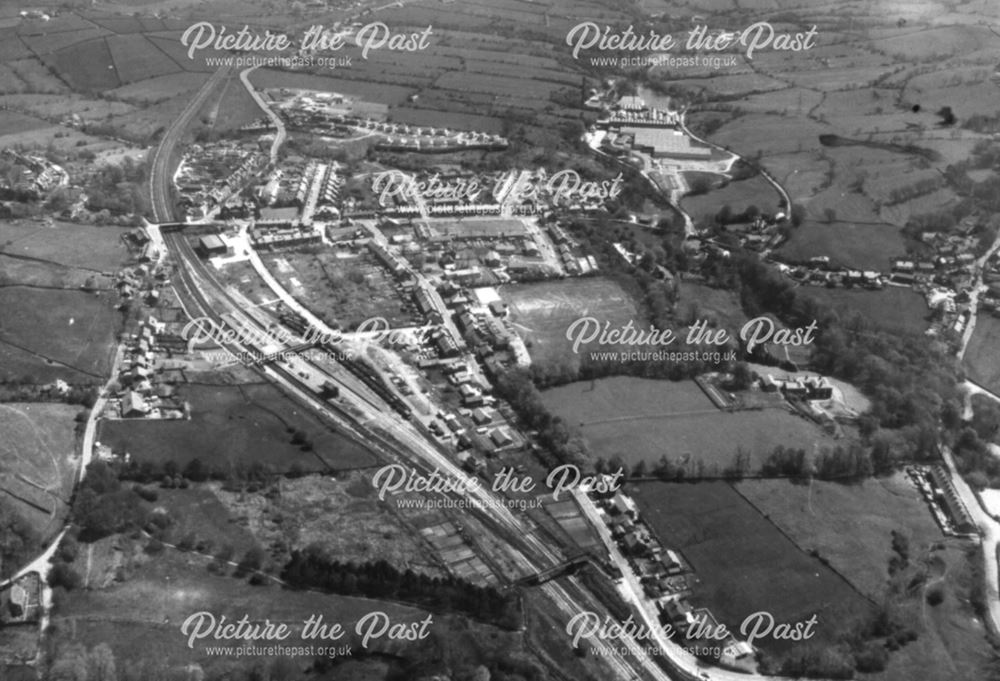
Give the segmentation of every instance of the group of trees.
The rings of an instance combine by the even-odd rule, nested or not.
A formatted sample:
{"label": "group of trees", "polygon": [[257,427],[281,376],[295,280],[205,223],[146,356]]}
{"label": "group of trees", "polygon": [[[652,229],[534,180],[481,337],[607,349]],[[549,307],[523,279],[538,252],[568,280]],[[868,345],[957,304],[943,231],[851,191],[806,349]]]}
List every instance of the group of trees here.
{"label": "group of trees", "polygon": [[416,573],[409,569],[401,571],[384,560],[366,564],[344,563],[333,559],[318,546],[311,546],[301,551],[294,551],[281,574],[283,580],[295,587],[320,589],[328,592],[346,595],[409,602],[434,611],[462,612],[476,619],[511,629],[519,628],[520,620],[516,596],[503,593],[493,587],[479,587],[462,580],[451,577],[439,578]]}
{"label": "group of trees", "polygon": [[88,465],[86,478],[79,486],[73,508],[72,520],[79,530],[79,536],[82,541],[92,542],[115,533],[142,528],[148,519],[148,515],[140,497],[132,487],[123,486],[114,470],[105,462],[98,460]]}
{"label": "group of trees", "polygon": [[25,563],[37,546],[39,539],[38,535],[28,522],[17,512],[12,503],[6,496],[0,494],[0,580],[8,578]]}
{"label": "group of trees", "polygon": [[86,209],[96,213],[106,210],[113,216],[130,215],[143,212],[146,200],[144,196],[144,183],[146,179],[146,167],[127,156],[120,165],[106,164],[98,166],[87,179],[84,189],[87,199]]}

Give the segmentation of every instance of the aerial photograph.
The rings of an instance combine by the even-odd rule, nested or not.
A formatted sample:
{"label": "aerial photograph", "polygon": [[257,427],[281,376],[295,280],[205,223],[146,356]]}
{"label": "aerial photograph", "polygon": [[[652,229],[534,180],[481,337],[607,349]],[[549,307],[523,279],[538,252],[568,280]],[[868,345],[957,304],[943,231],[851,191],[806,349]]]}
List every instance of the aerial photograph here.
{"label": "aerial photograph", "polygon": [[1000,3],[995,0],[59,0],[0,0],[0,681],[1000,681]]}

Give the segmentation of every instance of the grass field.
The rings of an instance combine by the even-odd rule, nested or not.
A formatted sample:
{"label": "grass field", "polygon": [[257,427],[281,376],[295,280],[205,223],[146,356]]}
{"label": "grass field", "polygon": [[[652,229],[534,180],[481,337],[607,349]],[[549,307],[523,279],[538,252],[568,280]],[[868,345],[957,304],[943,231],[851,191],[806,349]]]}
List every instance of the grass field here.
{"label": "grass field", "polygon": [[[638,327],[646,326],[636,305],[624,288],[612,279],[597,277],[539,283],[504,286],[500,291],[501,298],[509,305],[509,314],[514,327],[528,346],[530,355],[535,362],[563,361],[574,363],[575,357],[571,354],[572,342],[566,339],[567,328],[580,317],[595,317],[602,325],[607,321],[612,329],[631,321]],[[587,351],[581,345],[581,352]]]}
{"label": "grass field", "polygon": [[693,381],[674,382],[626,377],[615,377],[591,382],[579,382],[545,391],[543,397],[549,410],[565,419],[568,426],[583,435],[593,455],[608,459],[616,455],[632,466],[643,460],[650,466],[665,456],[671,461],[689,459],[704,461],[709,474],[720,472],[733,463],[738,447],[751,453],[751,469],[757,469],[768,454],[777,446],[811,448],[814,444],[829,445],[835,442],[815,424],[780,408],[728,413],[717,410]]}
{"label": "grass field", "polygon": [[[179,665],[200,662],[209,668],[216,659],[225,665],[231,661],[224,657],[213,658],[206,654],[205,647],[219,642],[208,639],[198,640],[190,650],[179,626],[192,614],[204,611],[236,621],[245,614],[253,621],[269,620],[286,624],[292,632],[286,645],[309,645],[301,637],[302,624],[311,614],[322,615],[327,623],[340,622],[347,632],[342,642],[351,642],[354,623],[369,612],[382,610],[398,621],[414,622],[426,618],[426,613],[416,609],[382,601],[283,589],[275,584],[252,588],[247,586],[246,580],[210,574],[206,569],[208,559],[167,549],[164,553],[145,561],[129,579],[102,590],[74,590],[58,608],[54,621],[59,637],[57,645],[75,641],[91,647],[100,642],[108,642],[119,661],[153,659]],[[406,649],[404,644],[382,640],[370,642],[373,649],[400,653]],[[295,660],[305,666],[311,661],[312,655]]]}
{"label": "grass field", "polygon": [[31,525],[40,539],[45,539],[59,529],[64,521],[75,478],[78,461],[74,417],[80,408],[64,404],[30,403],[0,404],[0,430],[3,434],[0,444],[0,492]]}
{"label": "grass field", "polygon": [[0,222],[0,253],[51,261],[65,266],[97,271],[115,271],[128,261],[129,253],[120,239],[125,230],[118,227],[106,226],[102,227],[89,225],[55,222],[50,227],[45,224],[31,221]]}
{"label": "grass field", "polygon": [[[80,291],[40,289],[18,286],[0,287],[0,309],[5,310],[0,325],[0,344],[34,354],[39,366],[63,365],[96,378],[106,378],[110,370],[113,347],[120,318],[113,308],[113,301],[109,293],[97,295]],[[23,375],[8,375],[4,367],[0,372],[11,378],[23,378]]]}
{"label": "grass field", "polygon": [[[693,592],[692,603],[709,608],[719,620],[735,630],[748,615],[761,610],[770,611],[778,622],[803,622],[816,613],[817,621],[813,642],[836,642],[854,620],[868,612],[870,604],[842,578],[800,549],[726,483],[711,482],[694,484],[646,483],[631,486],[641,514],[666,546],[679,550],[691,565],[699,581]],[[796,644],[762,639],[756,643],[767,650],[781,652]]]}
{"label": "grass field", "polygon": [[926,303],[921,295],[909,288],[889,286],[880,291],[873,291],[853,289],[813,287],[803,290],[803,294],[848,313],[856,312],[865,317],[874,325],[891,332],[923,333],[928,327],[927,319],[929,312]]}
{"label": "grass field", "polygon": [[986,312],[977,315],[975,328],[964,356],[964,366],[970,378],[984,387],[994,392],[1000,392],[1000,354],[996,351],[1000,341],[1000,320]]}
{"label": "grass field", "polygon": [[724,206],[728,205],[734,215],[740,214],[750,206],[756,206],[762,213],[773,214],[779,210],[778,205],[780,198],[775,190],[762,176],[758,175],[748,179],[737,181],[731,181],[723,187],[711,190],[704,194],[684,197],[681,201],[681,207],[697,220],[705,216],[713,216]]}
{"label": "grass field", "polygon": [[706,285],[683,280],[680,285],[676,308],[685,323],[705,319],[719,328],[728,329],[732,335],[747,321],[737,293],[725,289],[713,288]]}
{"label": "grass field", "polygon": [[887,565],[892,554],[891,531],[903,531],[909,538],[914,552],[926,550],[931,544],[943,540],[943,535],[916,487],[900,473],[887,478],[871,479],[854,484],[815,481],[809,486],[782,480],[749,480],[738,483],[736,489],[805,551],[815,550],[860,591],[874,600],[884,596],[887,584]]}
{"label": "grass field", "polygon": [[[182,467],[197,457],[207,466],[224,472],[233,464],[259,464],[277,472],[285,472],[296,464],[304,471],[324,471],[372,466],[377,461],[364,447],[329,429],[327,425],[269,385],[215,386],[188,384],[179,390],[181,397],[191,403],[192,419],[176,421],[130,420],[102,421],[98,439],[114,448],[125,448],[139,463],[146,460],[162,463],[172,460]],[[314,445],[314,451],[304,451],[290,442],[290,430],[302,430]]]}
{"label": "grass field", "polygon": [[781,256],[791,261],[805,261],[812,257],[827,256],[832,262],[845,267],[886,272],[890,269],[892,260],[906,255],[906,244],[899,228],[889,225],[867,225],[842,222],[827,223],[808,219],[798,228],[793,231],[790,239],[778,250]]}
{"label": "grass field", "polygon": [[912,679],[975,678],[981,671],[986,656],[985,631],[981,622],[972,613],[967,601],[971,577],[962,543],[945,539],[916,488],[901,473],[888,477],[847,485],[818,481],[806,486],[783,481],[742,481],[735,486],[738,492],[803,550],[816,553],[861,592],[880,603],[889,590],[887,566],[892,555],[891,532],[902,532],[908,539],[911,559],[932,583],[940,584],[946,593],[943,603],[931,608],[922,601],[927,587],[909,595],[914,600],[905,605],[914,611],[913,623],[919,630],[919,640],[891,656],[887,672],[875,678],[905,681]]}

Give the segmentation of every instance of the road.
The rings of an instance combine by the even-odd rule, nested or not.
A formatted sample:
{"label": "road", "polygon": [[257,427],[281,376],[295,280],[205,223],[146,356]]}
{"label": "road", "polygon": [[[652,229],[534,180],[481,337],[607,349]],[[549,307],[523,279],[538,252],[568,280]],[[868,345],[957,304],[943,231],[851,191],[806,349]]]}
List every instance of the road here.
{"label": "road", "polygon": [[[41,602],[41,616],[39,622],[40,632],[44,633],[49,626],[52,603],[52,590],[48,584],[48,576],[52,566],[51,559],[71,524],[68,520],[64,527],[41,553],[27,565],[22,568],[9,579],[0,582],[0,589],[5,588],[15,581],[31,573],[38,573],[42,587]],[[91,463],[98,420],[106,407],[111,385],[116,381],[124,354],[124,347],[119,345],[116,348],[109,378],[90,411],[81,442],[80,459],[76,474],[74,489],[84,480],[88,466]]]}
{"label": "road", "polygon": [[942,456],[958,494],[980,532],[984,566],[984,576],[986,587],[987,615],[987,624],[995,635],[1000,634],[1000,573],[998,573],[998,561],[997,552],[1000,541],[1000,523],[991,516],[979,502],[979,498],[958,472],[952,451],[947,446],[941,445]]}
{"label": "road", "polygon": [[[780,183],[775,179],[762,167],[758,164],[753,164],[761,174],[776,190],[784,203],[786,214],[790,215],[792,205],[790,196]],[[682,111],[678,118],[680,129],[686,134],[694,140],[717,149],[730,153],[734,153],[727,149],[695,135],[687,128],[685,121],[686,115],[686,111]]]}
{"label": "road", "polygon": [[258,66],[254,66],[244,70],[240,74],[240,78],[244,86],[255,101],[268,117],[276,129],[275,139],[272,142],[269,158],[272,166],[276,165],[278,160],[278,152],[285,139],[287,134],[285,126],[282,120],[271,108],[269,104],[254,87],[249,79],[250,74],[258,68]]}
{"label": "road", "polygon": [[983,288],[983,272],[988,261],[1000,247],[1000,233],[988,250],[974,264],[974,282],[970,291],[970,317],[966,325],[957,355],[958,359],[962,360],[972,336],[976,323],[979,296]]}

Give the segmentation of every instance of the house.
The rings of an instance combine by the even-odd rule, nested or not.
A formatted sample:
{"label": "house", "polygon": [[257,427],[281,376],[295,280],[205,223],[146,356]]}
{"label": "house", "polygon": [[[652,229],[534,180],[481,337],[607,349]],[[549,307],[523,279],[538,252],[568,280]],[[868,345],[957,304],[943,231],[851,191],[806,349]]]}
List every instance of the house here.
{"label": "house", "polygon": [[435,340],[436,345],[439,353],[442,357],[451,357],[457,355],[459,351],[459,347],[456,341],[447,330],[442,330],[442,331]]}
{"label": "house", "polygon": [[506,316],[508,307],[506,303],[500,300],[496,300],[489,303],[489,308],[492,314],[498,317],[502,317]]}
{"label": "house", "polygon": [[804,381],[807,392],[806,398],[810,400],[826,400],[832,398],[832,386],[825,377],[810,377]]}
{"label": "house", "polygon": [[684,566],[680,559],[679,555],[674,550],[667,550],[661,555],[660,559],[662,563],[667,570],[668,574],[674,575],[683,571]]}
{"label": "house", "polygon": [[634,530],[626,534],[621,541],[627,555],[634,556],[641,556],[648,555],[649,551],[649,547],[644,537]]}
{"label": "house", "polygon": [[682,596],[676,598],[670,599],[663,603],[662,609],[665,619],[679,628],[686,628],[696,621],[691,605]]}
{"label": "house", "polygon": [[612,500],[612,507],[615,512],[622,515],[626,515],[634,519],[637,515],[637,508],[634,501],[626,495],[619,492]]}
{"label": "house", "polygon": [[490,434],[490,438],[498,449],[512,445],[514,441],[510,433],[504,428],[495,428]]}
{"label": "house", "polygon": [[150,409],[143,398],[136,392],[130,390],[125,392],[121,400],[121,416],[127,418],[142,417],[148,414]]}
{"label": "house", "polygon": [[477,406],[483,404],[483,396],[481,392],[466,382],[459,387],[459,392],[462,398],[463,402],[466,406]]}
{"label": "house", "polygon": [[785,396],[789,398],[806,398],[808,394],[808,390],[804,382],[800,379],[785,382],[783,389]]}
{"label": "house", "polygon": [[478,425],[482,425],[490,423],[493,419],[491,414],[484,408],[475,409],[472,414],[473,421]]}
{"label": "house", "polygon": [[760,379],[760,383],[761,389],[765,392],[773,393],[778,391],[779,387],[777,382],[776,382],[771,374],[768,374]]}

